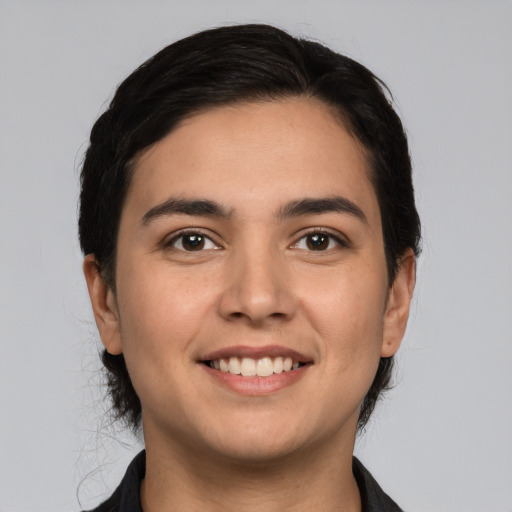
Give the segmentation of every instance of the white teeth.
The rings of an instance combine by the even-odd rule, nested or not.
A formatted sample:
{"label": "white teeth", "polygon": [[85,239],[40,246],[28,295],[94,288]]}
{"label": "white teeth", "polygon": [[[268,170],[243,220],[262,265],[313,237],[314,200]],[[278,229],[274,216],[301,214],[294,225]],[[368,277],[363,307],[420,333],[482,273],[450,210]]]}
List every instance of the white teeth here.
{"label": "white teeth", "polygon": [[260,358],[257,362],[256,368],[256,372],[259,377],[265,377],[269,376],[273,374],[274,370],[271,358],[269,357]]}
{"label": "white teeth", "polygon": [[284,358],[280,356],[275,358],[267,357],[256,359],[245,357],[240,359],[234,355],[228,359],[221,359],[210,361],[209,366],[225,373],[230,373],[236,375],[241,375],[245,377],[255,376],[262,377],[267,377],[271,375],[298,369],[300,366],[299,362],[293,361],[291,357]]}
{"label": "white teeth", "polygon": [[256,374],[256,361],[253,359],[247,358],[243,358],[241,364],[241,374],[244,376],[255,376]]}
{"label": "white teeth", "polygon": [[234,374],[240,374],[241,372],[241,365],[239,359],[236,357],[230,357],[229,362],[228,369],[229,373]]}
{"label": "white teeth", "polygon": [[279,374],[282,372],[284,368],[283,363],[283,358],[281,357],[277,357],[274,361],[274,373]]}

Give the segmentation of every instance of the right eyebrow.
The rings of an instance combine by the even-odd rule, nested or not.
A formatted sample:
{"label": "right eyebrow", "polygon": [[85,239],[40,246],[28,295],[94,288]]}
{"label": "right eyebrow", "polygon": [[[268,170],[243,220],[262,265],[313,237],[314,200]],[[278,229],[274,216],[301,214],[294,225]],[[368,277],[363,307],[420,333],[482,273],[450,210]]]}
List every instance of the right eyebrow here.
{"label": "right eyebrow", "polygon": [[156,219],[162,217],[177,214],[196,216],[203,216],[225,218],[230,217],[232,214],[219,204],[214,201],[201,199],[186,199],[171,197],[162,203],[152,208],[143,215],[141,222],[142,226],[146,226]]}
{"label": "right eyebrow", "polygon": [[327,196],[329,197],[311,198],[305,198],[300,200],[292,201],[279,209],[276,216],[280,219],[291,217],[295,217],[303,215],[318,215],[331,212],[344,213],[352,216],[358,219],[363,223],[368,224],[367,218],[361,208],[355,203],[347,198],[340,196]]}

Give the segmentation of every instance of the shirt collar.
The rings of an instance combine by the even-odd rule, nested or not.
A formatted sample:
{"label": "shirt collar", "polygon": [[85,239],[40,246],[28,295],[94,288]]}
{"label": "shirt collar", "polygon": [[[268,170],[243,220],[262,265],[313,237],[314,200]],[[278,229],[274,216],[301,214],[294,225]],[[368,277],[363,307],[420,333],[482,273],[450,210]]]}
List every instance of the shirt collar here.
{"label": "shirt collar", "polygon": [[[146,462],[145,450],[142,450],[131,462],[121,483],[109,500],[92,512],[142,512],[140,496],[140,485],[145,476]],[[398,506],[381,488],[369,472],[357,458],[353,457],[353,473],[360,491],[363,512],[403,512]]]}

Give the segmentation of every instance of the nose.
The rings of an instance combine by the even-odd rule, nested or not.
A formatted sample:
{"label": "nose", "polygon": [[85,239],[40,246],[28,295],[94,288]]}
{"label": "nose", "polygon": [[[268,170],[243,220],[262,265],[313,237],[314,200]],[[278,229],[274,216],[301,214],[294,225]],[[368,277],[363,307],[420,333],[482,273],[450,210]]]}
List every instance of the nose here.
{"label": "nose", "polygon": [[278,254],[270,249],[262,247],[257,248],[251,247],[233,254],[226,266],[226,285],[219,302],[219,313],[226,320],[233,322],[239,322],[259,327],[271,326],[288,321],[293,317],[296,305],[293,294],[292,286],[284,255]]}

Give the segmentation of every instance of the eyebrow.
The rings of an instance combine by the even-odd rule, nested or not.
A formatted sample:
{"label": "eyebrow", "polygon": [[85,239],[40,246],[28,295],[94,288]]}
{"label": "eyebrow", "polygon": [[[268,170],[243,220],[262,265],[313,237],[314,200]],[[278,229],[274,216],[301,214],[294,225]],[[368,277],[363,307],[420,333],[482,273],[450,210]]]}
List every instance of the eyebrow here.
{"label": "eyebrow", "polygon": [[227,210],[215,201],[202,199],[192,200],[171,197],[162,203],[152,208],[144,214],[141,221],[142,225],[146,226],[158,218],[175,214],[179,214],[197,216],[202,216],[226,218],[231,216],[231,212]]}
{"label": "eyebrow", "polygon": [[[367,224],[366,216],[358,205],[346,198],[339,196],[331,196],[323,198],[306,198],[289,202],[277,211],[276,216],[278,220],[306,215],[317,215],[325,213],[335,212],[348,214],[353,216]],[[196,199],[192,200],[172,197],[150,209],[142,218],[141,225],[146,226],[158,218],[178,214],[196,216],[204,216],[222,218],[227,218],[231,217],[233,212],[228,210],[217,202],[211,200],[201,199]]]}
{"label": "eyebrow", "polygon": [[348,214],[357,218],[366,224],[368,223],[366,216],[359,206],[347,198],[340,196],[331,196],[323,198],[306,198],[288,203],[278,210],[277,215],[277,219],[283,219],[291,217],[296,217],[304,215],[317,215],[325,213],[335,212]]}

